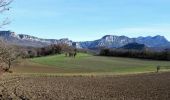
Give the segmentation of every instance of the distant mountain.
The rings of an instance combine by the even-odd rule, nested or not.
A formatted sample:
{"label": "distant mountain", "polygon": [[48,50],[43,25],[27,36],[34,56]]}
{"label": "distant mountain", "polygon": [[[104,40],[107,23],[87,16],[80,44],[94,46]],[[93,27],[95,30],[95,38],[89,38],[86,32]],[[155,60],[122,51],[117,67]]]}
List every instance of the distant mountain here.
{"label": "distant mountain", "polygon": [[169,49],[170,45],[170,43],[164,36],[156,35],[158,36],[150,37],[152,36],[144,37],[140,37],[136,38],[136,42],[139,43],[144,44],[149,47],[168,47]]}
{"label": "distant mountain", "polygon": [[7,31],[0,31],[0,38],[7,42],[8,43],[15,45],[24,46],[39,47],[48,46],[46,45],[54,44],[65,43],[71,46],[72,46],[72,43],[74,43],[70,40],[66,38],[57,40],[58,39],[43,39],[36,37],[28,35],[22,34],[17,34],[13,32]]}
{"label": "distant mountain", "polygon": [[93,41],[83,42],[79,42],[79,45],[83,48],[96,48],[100,47],[113,48],[121,47],[129,43],[131,43],[135,42],[135,39],[133,38],[129,38],[125,36],[117,36],[107,35],[105,36],[100,39]]}
{"label": "distant mountain", "polygon": [[83,42],[79,42],[79,45],[84,48],[91,48],[100,47],[113,48],[117,48],[121,47],[130,43],[137,43],[146,45],[147,47],[154,48],[170,48],[170,43],[165,37],[157,35],[158,36],[150,37],[152,36],[146,37],[131,38],[124,36],[117,36],[111,35],[107,35],[102,38],[94,41]]}
{"label": "distant mountain", "polygon": [[8,43],[21,46],[26,46],[39,47],[46,46],[52,44],[66,43],[67,44],[71,46],[73,46],[77,48],[82,48],[89,49],[105,47],[106,48],[119,48],[128,44],[132,43],[136,43],[143,44],[148,47],[153,48],[170,48],[170,43],[165,37],[157,35],[157,36],[152,37],[150,36],[146,37],[130,38],[126,36],[122,36],[108,35],[105,36],[100,39],[92,41],[79,42],[75,42],[66,38],[62,39],[44,39],[28,35],[22,34],[17,34],[13,32],[9,31],[0,31],[0,38],[4,40]]}

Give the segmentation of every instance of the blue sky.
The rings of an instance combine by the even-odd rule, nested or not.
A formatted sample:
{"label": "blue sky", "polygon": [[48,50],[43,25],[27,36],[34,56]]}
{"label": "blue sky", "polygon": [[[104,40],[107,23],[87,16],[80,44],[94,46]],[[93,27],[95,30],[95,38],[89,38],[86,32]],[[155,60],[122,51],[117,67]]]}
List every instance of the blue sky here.
{"label": "blue sky", "polygon": [[10,18],[12,22],[10,25],[4,27],[3,29],[10,30],[14,31],[19,34],[21,33],[26,34],[37,36],[43,38],[52,38],[56,39],[63,38],[68,38],[77,41],[92,40],[100,38],[105,35],[125,35],[131,37],[146,36],[150,35],[152,36],[157,35],[161,35],[166,36],[170,41],[170,0],[14,0],[11,6],[13,8],[9,12],[4,14]]}

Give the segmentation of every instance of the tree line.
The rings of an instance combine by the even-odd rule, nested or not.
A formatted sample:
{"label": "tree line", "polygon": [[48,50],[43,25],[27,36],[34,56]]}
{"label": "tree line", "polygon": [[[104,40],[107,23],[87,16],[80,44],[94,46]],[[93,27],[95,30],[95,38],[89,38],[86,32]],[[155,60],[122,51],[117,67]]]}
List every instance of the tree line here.
{"label": "tree line", "polygon": [[134,50],[118,49],[104,49],[100,50],[100,51],[99,55],[104,56],[109,56],[118,57],[122,57],[137,58],[145,59],[160,60],[168,60],[169,62],[170,58],[170,50],[166,49],[162,51],[156,52],[158,51],[148,50]]}
{"label": "tree line", "polygon": [[51,55],[66,53],[70,53],[75,52],[75,48],[72,47],[66,44],[53,44],[48,46],[37,48],[29,47],[27,48],[23,48],[21,51],[20,49],[21,53],[20,53],[22,58],[30,58],[39,57]]}

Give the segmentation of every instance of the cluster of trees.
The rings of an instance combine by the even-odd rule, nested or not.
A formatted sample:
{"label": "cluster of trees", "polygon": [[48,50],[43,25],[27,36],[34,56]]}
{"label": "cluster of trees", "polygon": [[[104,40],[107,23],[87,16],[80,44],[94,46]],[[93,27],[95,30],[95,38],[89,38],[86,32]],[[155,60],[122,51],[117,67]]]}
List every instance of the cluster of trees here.
{"label": "cluster of trees", "polygon": [[170,60],[170,50],[167,49],[163,51],[158,52],[150,50],[133,50],[117,49],[114,50],[110,49],[103,49],[100,51],[100,55],[103,56],[110,56],[119,57],[123,57],[138,58],[146,59],[161,60]]}
{"label": "cluster of trees", "polygon": [[38,57],[51,55],[64,53],[69,52],[67,53],[72,52],[74,52],[74,48],[69,46],[66,44],[53,44],[45,47],[37,48],[30,48],[32,47],[28,48],[23,48],[23,50],[21,50],[21,54],[22,58],[29,58]]}

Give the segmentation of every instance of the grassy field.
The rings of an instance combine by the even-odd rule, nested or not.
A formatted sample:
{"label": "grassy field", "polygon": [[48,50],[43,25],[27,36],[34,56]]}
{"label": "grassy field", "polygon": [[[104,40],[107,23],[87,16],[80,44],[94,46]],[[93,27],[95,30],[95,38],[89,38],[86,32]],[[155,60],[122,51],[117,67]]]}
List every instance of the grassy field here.
{"label": "grassy field", "polygon": [[168,61],[159,61],[145,60],[129,58],[108,57],[104,57],[88,55],[88,54],[79,53],[77,57],[76,58],[72,58],[66,57],[63,55],[57,55],[44,57],[36,58],[31,59],[23,61],[21,64],[16,67],[14,67],[14,72],[25,73],[52,73],[50,74],[59,73],[65,73],[72,74],[72,73],[76,74],[80,73],[83,74],[87,74],[91,73],[96,74],[123,74],[136,73],[151,72],[155,72],[156,70],[156,66],[160,65],[162,70],[168,70],[170,65],[170,62]]}

